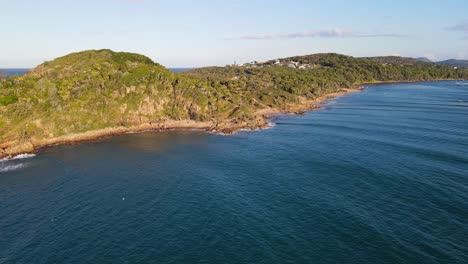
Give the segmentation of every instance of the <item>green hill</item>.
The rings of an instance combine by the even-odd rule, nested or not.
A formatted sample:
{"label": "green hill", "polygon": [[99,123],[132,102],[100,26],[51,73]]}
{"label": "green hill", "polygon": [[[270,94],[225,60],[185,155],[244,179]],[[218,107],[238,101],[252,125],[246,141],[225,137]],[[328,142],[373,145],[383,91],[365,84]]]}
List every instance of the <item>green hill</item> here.
{"label": "green hill", "polygon": [[[91,50],[71,54],[40,65],[24,75],[0,79],[0,157],[24,151],[31,151],[43,145],[91,138],[108,134],[124,132],[142,128],[152,129],[178,127],[192,127],[229,132],[242,128],[263,127],[266,123],[259,113],[263,110],[294,111],[297,107],[308,108],[315,99],[365,83],[381,81],[423,81],[439,79],[467,79],[468,71],[445,66],[417,63],[412,65],[386,64],[371,59],[357,58],[336,54],[322,54],[290,58],[244,66],[202,68],[182,73],[174,73],[142,55],[106,50]],[[70,136],[104,129],[104,131],[86,136]]]}
{"label": "green hill", "polygon": [[39,142],[43,139],[49,139],[71,134],[112,127],[127,127],[150,122],[161,122],[167,120],[189,120],[204,121],[218,118],[218,114],[235,107],[234,103],[227,100],[218,100],[223,93],[222,89],[215,89],[207,84],[172,72],[142,55],[127,53],[118,53],[107,50],[94,50],[71,54],[40,65],[24,75],[7,78],[0,81],[0,143],[0,147],[5,149],[24,141]]}

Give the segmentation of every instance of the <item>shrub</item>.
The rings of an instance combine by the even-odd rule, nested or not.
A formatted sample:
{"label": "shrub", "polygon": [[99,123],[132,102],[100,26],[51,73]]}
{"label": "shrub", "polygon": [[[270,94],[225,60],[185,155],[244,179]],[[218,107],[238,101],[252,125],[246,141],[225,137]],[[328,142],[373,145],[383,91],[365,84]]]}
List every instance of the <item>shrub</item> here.
{"label": "shrub", "polygon": [[10,105],[8,104],[16,103],[18,101],[18,97],[15,95],[6,95],[8,96],[0,97],[0,105]]}

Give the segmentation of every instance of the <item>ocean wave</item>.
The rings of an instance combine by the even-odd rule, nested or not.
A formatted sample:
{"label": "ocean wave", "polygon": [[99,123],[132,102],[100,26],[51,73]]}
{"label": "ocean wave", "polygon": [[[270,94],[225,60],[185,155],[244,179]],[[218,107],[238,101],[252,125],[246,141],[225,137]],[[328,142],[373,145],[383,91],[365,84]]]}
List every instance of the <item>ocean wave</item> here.
{"label": "ocean wave", "polygon": [[0,166],[0,173],[11,171],[19,169],[26,167],[26,164],[16,164],[12,165]]}
{"label": "ocean wave", "polygon": [[[208,131],[208,133],[221,136],[230,136],[236,134],[240,132],[252,132],[270,129],[276,126],[276,123],[270,122],[268,122],[266,126],[257,128],[244,128],[233,131],[233,133],[226,133],[219,131]],[[198,131],[200,130],[196,130],[194,131]]]}
{"label": "ocean wave", "polygon": [[31,158],[36,156],[36,154],[28,153],[24,153],[26,154],[20,154],[16,156],[15,156],[11,159],[22,159]]}
{"label": "ocean wave", "polygon": [[267,122],[267,126],[251,129],[251,128],[240,129],[239,131],[243,131],[252,132],[264,130],[270,129],[276,126],[276,124],[272,122]]}
{"label": "ocean wave", "polygon": [[2,173],[17,170],[28,166],[28,164],[20,160],[31,158],[36,156],[35,154],[25,153],[24,154],[20,154],[13,157],[6,158],[0,159],[0,173]]}
{"label": "ocean wave", "polygon": [[20,154],[13,157],[6,158],[0,159],[0,162],[3,162],[13,160],[24,159],[31,158],[36,156],[35,154],[27,153],[23,153],[25,154]]}

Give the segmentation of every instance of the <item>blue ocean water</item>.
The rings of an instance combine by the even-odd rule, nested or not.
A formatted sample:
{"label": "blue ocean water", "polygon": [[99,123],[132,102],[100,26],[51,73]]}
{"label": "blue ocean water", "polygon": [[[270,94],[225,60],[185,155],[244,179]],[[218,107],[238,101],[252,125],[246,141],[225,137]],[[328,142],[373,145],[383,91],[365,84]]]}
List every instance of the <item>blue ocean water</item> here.
{"label": "blue ocean water", "polygon": [[173,72],[183,72],[188,71],[192,69],[195,69],[193,68],[167,68]]}
{"label": "blue ocean water", "polygon": [[282,115],[272,121],[277,125],[270,129],[227,136],[195,132],[167,132],[124,135],[86,144],[57,146],[44,149],[35,156],[0,162],[0,263],[373,263],[468,263],[468,87],[452,82],[378,85],[328,102],[323,109],[302,116]]}
{"label": "blue ocean water", "polygon": [[25,68],[0,68],[0,73],[6,73],[7,76],[20,75],[24,74],[25,73],[31,69]]}

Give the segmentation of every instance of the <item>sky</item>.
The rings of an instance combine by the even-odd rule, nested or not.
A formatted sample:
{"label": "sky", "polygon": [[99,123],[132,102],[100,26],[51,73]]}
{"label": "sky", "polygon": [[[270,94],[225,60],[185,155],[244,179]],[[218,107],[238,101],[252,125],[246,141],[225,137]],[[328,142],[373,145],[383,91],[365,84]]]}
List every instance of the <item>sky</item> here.
{"label": "sky", "polygon": [[413,57],[427,57],[433,60],[441,60],[451,58],[468,59],[468,0],[394,0],[390,1],[368,0],[328,0],[324,1],[302,0],[152,0],[0,0],[0,68],[29,68],[69,53],[83,50],[108,48],[114,50],[140,53],[167,67],[195,67],[259,61],[290,56],[329,52],[333,52],[360,57],[367,56],[395,55]]}

